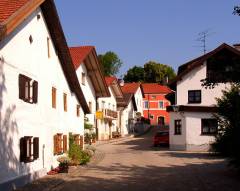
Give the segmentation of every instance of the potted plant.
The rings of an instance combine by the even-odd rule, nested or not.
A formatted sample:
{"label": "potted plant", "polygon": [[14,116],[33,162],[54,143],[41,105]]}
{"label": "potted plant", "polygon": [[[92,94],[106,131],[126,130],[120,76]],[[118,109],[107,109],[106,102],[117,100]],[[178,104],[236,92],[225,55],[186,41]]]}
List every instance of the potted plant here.
{"label": "potted plant", "polygon": [[68,173],[69,166],[70,160],[69,158],[65,156],[62,156],[57,159],[57,160],[59,163],[59,172],[62,173]]}

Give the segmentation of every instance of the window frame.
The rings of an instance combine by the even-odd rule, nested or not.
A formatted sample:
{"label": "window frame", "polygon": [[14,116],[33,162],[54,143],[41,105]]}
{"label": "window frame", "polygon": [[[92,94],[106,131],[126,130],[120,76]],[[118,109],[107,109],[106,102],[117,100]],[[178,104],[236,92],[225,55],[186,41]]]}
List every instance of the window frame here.
{"label": "window frame", "polygon": [[25,136],[20,138],[20,162],[28,163],[38,159],[39,157],[39,137],[27,136]]}
{"label": "window frame", "polygon": [[[161,109],[165,109],[164,105],[164,101],[162,100],[158,101],[158,108]],[[160,107],[160,102],[162,103],[162,107]]]}
{"label": "window frame", "polygon": [[182,135],[182,120],[181,119],[178,119],[174,120],[174,135]]}
{"label": "window frame", "polygon": [[82,76],[81,81],[82,85],[86,85],[86,73],[82,72],[81,78]]}
{"label": "window frame", "polygon": [[[188,102],[189,104],[194,103],[201,103],[202,101],[202,91],[200,90],[188,90]],[[196,93],[199,93],[200,91],[200,96],[196,96]],[[194,99],[192,100],[190,100],[190,97]],[[199,100],[195,99],[198,97],[199,97]],[[193,93],[193,95],[189,95],[192,93]]]}
{"label": "window frame", "polygon": [[[144,107],[145,109],[149,109],[149,101],[144,101]],[[147,103],[147,108],[146,106]]]}
{"label": "window frame", "polygon": [[[202,118],[201,121],[201,135],[208,136],[213,136],[217,134],[218,132],[218,123],[217,119],[213,118]],[[204,122],[205,124],[208,123],[208,125],[209,125],[209,121],[213,121],[211,122],[213,124],[210,125],[213,125],[214,122],[216,126],[216,127],[211,126],[204,126]],[[207,132],[202,130],[205,128],[208,128],[208,131]],[[215,131],[211,131],[211,128],[215,128]],[[208,122],[206,122],[207,120]]]}
{"label": "window frame", "polygon": [[64,112],[67,112],[67,93],[63,93],[63,106]]}

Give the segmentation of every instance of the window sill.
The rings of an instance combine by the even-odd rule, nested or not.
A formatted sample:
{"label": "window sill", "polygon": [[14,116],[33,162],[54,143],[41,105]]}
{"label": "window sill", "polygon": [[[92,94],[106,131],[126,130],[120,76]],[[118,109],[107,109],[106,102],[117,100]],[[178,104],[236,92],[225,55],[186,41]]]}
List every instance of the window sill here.
{"label": "window sill", "polygon": [[214,136],[218,134],[216,133],[210,133],[206,134],[201,134],[201,136]]}
{"label": "window sill", "polygon": [[183,135],[181,134],[176,134],[176,133],[173,135]]}

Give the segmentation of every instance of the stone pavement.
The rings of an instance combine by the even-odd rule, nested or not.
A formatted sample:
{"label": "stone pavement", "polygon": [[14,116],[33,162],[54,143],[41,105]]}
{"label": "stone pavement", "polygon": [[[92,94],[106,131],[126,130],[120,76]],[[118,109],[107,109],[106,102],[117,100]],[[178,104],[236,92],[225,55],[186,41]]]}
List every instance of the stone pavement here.
{"label": "stone pavement", "polygon": [[168,148],[156,148],[152,147],[152,133],[138,138],[130,138],[107,144],[98,145],[98,152],[92,162],[86,166],[78,167],[68,174],[54,177],[54,187],[50,181],[43,187],[31,187],[31,189],[24,188],[23,190],[31,190],[72,191],[120,191],[124,190],[145,191],[153,191],[157,190],[170,191],[240,191],[240,178],[238,174],[227,167],[226,162],[222,159],[217,157],[211,156],[207,153],[181,152],[168,151]]}

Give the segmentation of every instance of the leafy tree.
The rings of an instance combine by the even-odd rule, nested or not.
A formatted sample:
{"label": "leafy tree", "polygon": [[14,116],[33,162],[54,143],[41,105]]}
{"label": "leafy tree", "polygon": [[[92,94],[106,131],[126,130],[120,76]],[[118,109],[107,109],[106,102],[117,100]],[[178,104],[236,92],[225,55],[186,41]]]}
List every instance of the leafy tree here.
{"label": "leafy tree", "polygon": [[98,58],[101,64],[102,68],[102,70],[105,76],[112,76],[116,75],[119,71],[120,67],[122,66],[122,62],[119,58],[117,54],[111,51],[110,51],[106,52],[106,53],[102,55],[98,55]]}
{"label": "leafy tree", "polygon": [[216,140],[212,145],[213,150],[218,153],[228,158],[230,162],[230,165],[232,165],[236,167],[236,168],[240,170],[240,150],[239,152],[240,144],[240,138],[239,140],[240,134],[240,85],[234,84],[229,91],[224,90],[223,92],[223,96],[222,97],[217,99],[218,112],[217,113],[216,117],[218,120],[219,126],[219,130],[217,135],[216,136]]}
{"label": "leafy tree", "polygon": [[233,14],[239,15],[240,17],[240,6],[235,6],[234,9]]}
{"label": "leafy tree", "polygon": [[143,82],[144,80],[144,71],[143,67],[139,66],[135,66],[131,68],[130,68],[124,76],[124,78],[123,78],[125,82]]}
{"label": "leafy tree", "polygon": [[176,75],[172,67],[152,61],[150,61],[144,65],[144,81],[150,83],[158,83],[165,84],[167,82],[166,79],[170,80],[174,78],[175,78]]}

